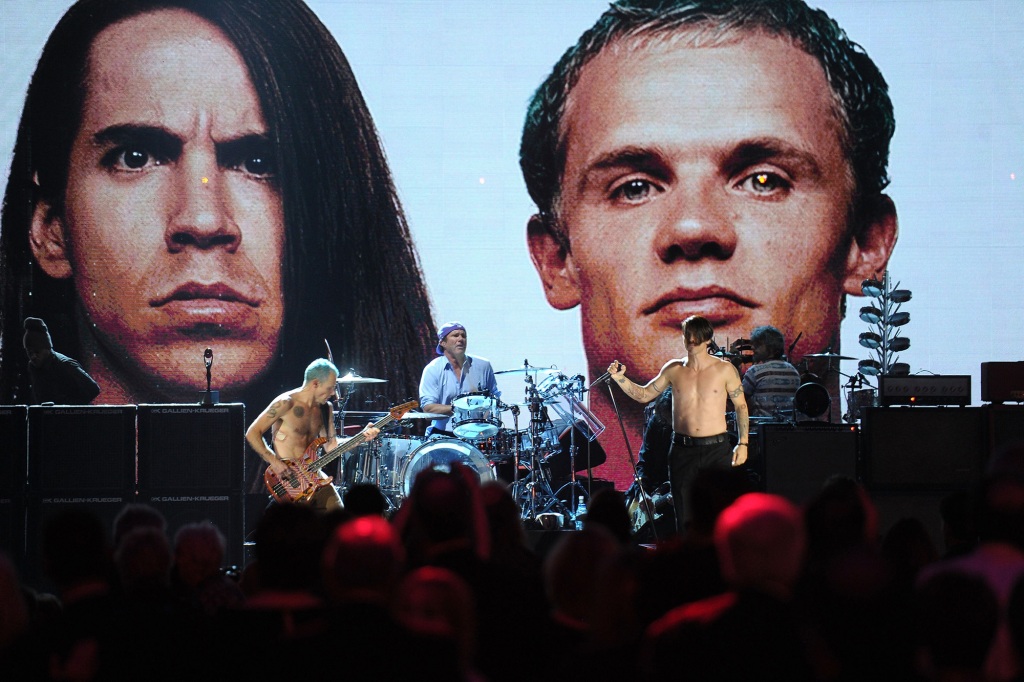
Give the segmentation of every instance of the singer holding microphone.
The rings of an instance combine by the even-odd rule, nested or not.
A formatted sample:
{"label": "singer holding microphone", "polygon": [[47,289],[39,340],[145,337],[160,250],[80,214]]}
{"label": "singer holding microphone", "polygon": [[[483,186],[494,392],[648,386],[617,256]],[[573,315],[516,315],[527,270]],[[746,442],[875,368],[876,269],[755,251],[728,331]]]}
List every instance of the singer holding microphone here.
{"label": "singer holding microphone", "polygon": [[[749,442],[749,421],[748,410],[739,373],[730,362],[709,354],[709,347],[713,342],[714,329],[706,318],[691,315],[682,322],[682,332],[687,353],[685,358],[669,360],[652,380],[641,386],[625,377],[627,368],[615,359],[608,367],[608,374],[629,397],[641,403],[649,403],[671,386],[672,392],[673,437],[668,459],[669,475],[678,532],[683,533],[692,515],[689,499],[691,485],[698,472],[710,468],[725,468],[741,465],[747,461]],[[731,400],[736,414],[739,442],[731,449],[726,422],[727,400]]]}

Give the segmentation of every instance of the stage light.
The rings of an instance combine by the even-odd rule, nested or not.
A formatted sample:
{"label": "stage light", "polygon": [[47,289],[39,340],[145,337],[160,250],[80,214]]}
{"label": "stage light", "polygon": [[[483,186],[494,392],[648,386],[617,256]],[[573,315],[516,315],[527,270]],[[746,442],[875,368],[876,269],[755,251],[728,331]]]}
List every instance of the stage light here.
{"label": "stage light", "polygon": [[861,289],[864,296],[875,298],[881,296],[884,290],[882,282],[876,279],[867,279],[863,280]]}
{"label": "stage light", "polygon": [[883,312],[874,306],[866,306],[861,308],[859,316],[862,321],[872,324],[878,323],[882,318]]}
{"label": "stage light", "polygon": [[880,374],[881,366],[878,361],[872,359],[860,360],[858,366],[858,370],[861,374],[873,376],[876,376]]}
{"label": "stage light", "polygon": [[897,362],[891,364],[888,374],[889,376],[902,377],[908,376],[910,372],[910,367],[908,363],[901,362]]}
{"label": "stage light", "polygon": [[901,352],[910,348],[910,340],[906,337],[897,337],[889,340],[886,344],[886,350],[893,352]]}
{"label": "stage light", "polygon": [[888,319],[888,326],[897,327],[907,324],[910,320],[910,316],[909,312],[903,311],[891,314]]}
{"label": "stage light", "polygon": [[889,296],[889,300],[895,303],[904,303],[910,301],[912,297],[912,291],[905,289],[894,289]]}
{"label": "stage light", "polygon": [[864,332],[859,335],[859,342],[861,346],[871,349],[876,349],[880,347],[882,343],[882,339],[879,334],[872,332]]}

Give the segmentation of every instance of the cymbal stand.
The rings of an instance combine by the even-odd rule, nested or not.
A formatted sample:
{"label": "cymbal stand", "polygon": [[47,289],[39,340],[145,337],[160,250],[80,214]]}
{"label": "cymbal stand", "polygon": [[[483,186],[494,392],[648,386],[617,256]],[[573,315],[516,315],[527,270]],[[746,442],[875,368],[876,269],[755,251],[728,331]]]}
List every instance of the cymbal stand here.
{"label": "cymbal stand", "polygon": [[[332,402],[335,410],[335,435],[339,437],[343,437],[345,433],[345,415],[347,411],[347,406],[353,394],[355,388],[354,384],[347,384],[343,394],[339,390],[339,384],[336,383]],[[336,466],[337,470],[335,481],[344,481],[344,462],[348,458],[344,456],[339,458]],[[329,345],[328,352],[330,352]]]}
{"label": "cymbal stand", "polygon": [[[570,496],[571,514],[574,520],[578,511],[578,493],[582,493],[589,502],[592,493],[576,480],[575,456],[577,451],[576,442],[576,425],[577,415],[574,401],[570,400],[570,450],[569,454],[570,466],[570,480],[561,487],[554,495],[559,498],[567,488],[571,491]],[[566,394],[574,391],[575,380],[569,381],[562,375],[562,393]],[[581,402],[583,397],[583,388],[580,382],[577,399]],[[588,482],[592,482],[592,474],[588,456]],[[582,383],[582,376],[578,380]]]}
{"label": "cymbal stand", "polygon": [[564,505],[555,495],[548,479],[541,466],[541,461],[538,455],[542,440],[540,434],[546,419],[544,405],[531,377],[526,375],[527,399],[531,417],[528,433],[531,445],[530,449],[531,471],[523,480],[519,489],[513,489],[514,497],[517,501],[529,494],[528,502],[523,503],[521,518],[536,521],[538,514],[554,511],[564,516],[566,512]]}

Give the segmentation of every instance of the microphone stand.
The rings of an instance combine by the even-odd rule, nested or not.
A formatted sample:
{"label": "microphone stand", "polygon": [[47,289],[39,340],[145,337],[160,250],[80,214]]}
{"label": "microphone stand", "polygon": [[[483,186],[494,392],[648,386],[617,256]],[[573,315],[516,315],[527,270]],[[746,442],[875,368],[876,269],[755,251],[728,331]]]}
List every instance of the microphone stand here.
{"label": "microphone stand", "polygon": [[211,385],[211,370],[213,362],[213,356],[212,351],[208,348],[204,354],[204,358],[206,373],[206,381],[207,385],[202,404],[204,406],[212,406],[213,404]]}
{"label": "microphone stand", "polygon": [[[638,486],[640,493],[642,503],[646,510],[656,543],[660,541],[655,521],[654,512],[651,501],[645,491],[629,441],[627,433],[615,398],[610,375],[606,373],[606,377],[602,377],[608,388],[609,396],[623,435],[625,445],[633,472],[634,480]],[[602,380],[600,378],[595,384]]]}
{"label": "microphone stand", "polygon": [[[575,520],[578,510],[577,490],[585,493],[588,500],[592,497],[592,472],[590,460],[589,443],[588,444],[587,466],[590,489],[586,489],[577,482],[575,474],[576,470],[575,464],[576,444],[576,409],[573,401],[569,400],[570,405],[569,446],[570,473],[569,482],[562,486],[555,494],[555,498],[562,499],[558,496],[568,487],[571,491],[571,510],[572,520]],[[564,376],[560,376],[563,382],[562,391],[570,394],[575,390]],[[580,390],[580,402],[582,402],[582,384]]]}

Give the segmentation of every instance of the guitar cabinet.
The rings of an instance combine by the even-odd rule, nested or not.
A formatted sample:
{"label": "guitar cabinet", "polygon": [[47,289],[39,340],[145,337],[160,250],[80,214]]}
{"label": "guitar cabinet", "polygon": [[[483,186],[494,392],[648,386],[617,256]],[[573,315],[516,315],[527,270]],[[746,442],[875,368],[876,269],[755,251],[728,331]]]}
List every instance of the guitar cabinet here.
{"label": "guitar cabinet", "polygon": [[979,481],[988,458],[988,445],[983,411],[976,407],[871,407],[862,414],[861,426],[864,438],[865,484],[870,491],[949,491],[966,489]]}
{"label": "guitar cabinet", "polygon": [[141,496],[233,495],[242,492],[245,466],[245,417],[244,404],[233,403],[208,406],[175,404],[139,404],[138,423],[138,454],[139,492]]}
{"label": "guitar cabinet", "polygon": [[763,462],[765,491],[785,497],[796,504],[804,504],[816,495],[831,477],[838,476],[859,480],[859,431],[857,425],[833,424],[823,422],[810,425],[795,425],[780,423],[762,424],[759,432],[760,452]]}

